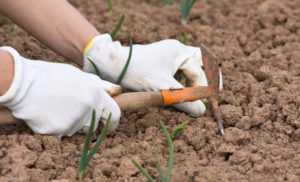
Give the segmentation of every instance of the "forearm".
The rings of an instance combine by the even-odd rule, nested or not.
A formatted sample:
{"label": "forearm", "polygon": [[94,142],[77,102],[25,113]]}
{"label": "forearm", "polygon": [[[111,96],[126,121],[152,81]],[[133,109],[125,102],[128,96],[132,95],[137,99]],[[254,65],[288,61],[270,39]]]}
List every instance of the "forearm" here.
{"label": "forearm", "polygon": [[72,61],[82,66],[83,65],[82,52],[87,43],[94,37],[100,34],[78,11],[65,0],[15,0],[0,0],[0,11],[25,30],[59,54]]}
{"label": "forearm", "polygon": [[5,94],[9,88],[12,82],[14,73],[14,62],[12,57],[8,52],[0,50],[0,96]]}

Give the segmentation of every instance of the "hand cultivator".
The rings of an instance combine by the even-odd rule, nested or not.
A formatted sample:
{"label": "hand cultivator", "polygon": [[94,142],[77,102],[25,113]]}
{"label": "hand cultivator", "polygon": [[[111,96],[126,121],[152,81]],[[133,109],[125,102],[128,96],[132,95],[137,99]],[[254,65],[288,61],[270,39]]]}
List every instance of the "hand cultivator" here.
{"label": "hand cultivator", "polygon": [[[217,98],[219,90],[222,77],[221,74],[218,60],[205,46],[201,45],[200,48],[201,48],[203,64],[205,73],[208,81],[209,86],[188,87],[177,89],[167,89],[159,91],[149,92],[133,92],[123,93],[113,97],[123,112],[124,111],[130,111],[137,110],[141,108],[154,107],[160,107],[191,101],[207,98],[210,104],[214,114],[214,116],[219,125],[221,134],[224,135],[224,129],[223,124],[218,106]],[[15,124],[21,121],[13,117],[10,111],[4,107],[5,106],[0,105],[0,125],[11,124]]]}

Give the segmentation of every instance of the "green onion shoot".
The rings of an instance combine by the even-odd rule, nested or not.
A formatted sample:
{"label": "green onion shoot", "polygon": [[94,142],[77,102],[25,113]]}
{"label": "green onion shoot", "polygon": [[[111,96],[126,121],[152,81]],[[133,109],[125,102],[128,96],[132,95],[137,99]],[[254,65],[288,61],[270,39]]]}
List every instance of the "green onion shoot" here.
{"label": "green onion shoot", "polygon": [[124,20],[125,16],[124,14],[123,14],[120,19],[118,23],[115,28],[111,34],[112,39],[113,39],[120,28]]}
{"label": "green onion shoot", "polygon": [[175,138],[178,132],[182,130],[183,130],[183,129],[189,122],[190,121],[186,121],[180,124],[180,125],[175,128],[171,134],[171,137],[174,138]]}
{"label": "green onion shoot", "polygon": [[[173,164],[174,153],[174,149],[172,141],[170,136],[163,122],[161,121],[160,120],[160,124],[162,128],[168,143],[169,147],[169,153],[168,168],[166,176],[164,178],[162,171],[159,160],[157,152],[157,148],[156,145],[154,137],[152,141],[154,148],[154,152],[157,166],[160,177],[161,182],[170,182],[170,177]],[[140,171],[149,181],[149,182],[153,182],[155,181],[149,174],[138,162],[133,159],[131,159],[133,163]]]}
{"label": "green onion shoot", "polygon": [[124,77],[129,65],[132,55],[133,43],[131,34],[129,34],[129,39],[130,45],[129,54],[125,65],[116,82],[117,85],[118,83],[118,86],[121,82],[123,78]]}
{"label": "green onion shoot", "polygon": [[88,152],[90,141],[94,128],[96,116],[95,108],[93,111],[91,122],[88,133],[87,133],[85,142],[84,147],[82,152],[80,161],[78,169],[78,179],[81,180],[82,180],[83,176],[83,174],[90,161],[105,138],[106,136],[107,131],[111,118],[111,113],[110,113],[106,123],[101,133],[96,142],[92,148],[90,152]]}
{"label": "green onion shoot", "polygon": [[197,0],[180,0],[181,14],[181,20],[183,23],[187,23],[187,21],[188,15],[193,5],[196,1]]}

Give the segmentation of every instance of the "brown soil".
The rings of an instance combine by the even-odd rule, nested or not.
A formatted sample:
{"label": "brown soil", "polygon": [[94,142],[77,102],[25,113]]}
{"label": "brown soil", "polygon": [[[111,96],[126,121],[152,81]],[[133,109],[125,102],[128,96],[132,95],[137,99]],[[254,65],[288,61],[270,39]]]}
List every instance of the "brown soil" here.
{"label": "brown soil", "polygon": [[[171,108],[161,109],[153,108],[123,113],[120,124],[116,132],[108,137],[95,155],[84,175],[84,181],[147,181],[131,162],[131,158],[137,159],[158,181],[158,173],[156,169],[151,140],[155,135],[163,170],[166,171],[168,155],[168,147],[162,131],[159,125],[159,120],[163,120],[169,131],[187,119],[191,123],[174,139],[175,155],[171,181],[233,181],[299,181],[300,177],[300,19],[300,2],[296,0],[277,1],[273,0],[201,0],[196,2],[190,14],[189,24],[182,26],[178,1],[169,7],[163,6],[163,1],[153,0],[148,4],[141,0],[114,0],[114,14],[108,11],[106,0],[73,0],[71,1],[102,33],[106,29],[112,31],[122,14],[126,15],[124,24],[115,38],[128,45],[128,31],[132,31],[134,42],[144,44],[168,38],[182,40],[183,31],[188,34],[188,44],[197,46],[201,43],[210,48],[222,60],[224,87],[220,101],[222,115],[225,121],[225,137],[220,136],[218,128],[209,111],[205,115],[196,119]],[[85,135],[77,134],[70,138],[64,138],[60,141],[56,137],[36,135],[24,125],[0,127],[0,181],[75,181],[79,158],[75,155],[80,153],[84,144]],[[15,47],[23,56],[50,61],[57,61],[62,59],[39,42],[20,29],[14,38],[8,34],[13,25],[2,17],[0,21],[1,45],[9,45]]]}

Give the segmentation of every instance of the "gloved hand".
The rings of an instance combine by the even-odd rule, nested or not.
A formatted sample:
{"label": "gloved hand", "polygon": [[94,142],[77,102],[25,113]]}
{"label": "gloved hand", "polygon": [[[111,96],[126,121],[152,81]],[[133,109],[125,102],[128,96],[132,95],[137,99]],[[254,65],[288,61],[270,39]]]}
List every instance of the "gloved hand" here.
{"label": "gloved hand", "polygon": [[[133,45],[132,57],[127,71],[121,83],[122,87],[128,88],[137,91],[155,91],[163,89],[176,88],[182,88],[183,86],[173,77],[178,70],[182,70],[187,78],[189,86],[207,86],[208,84],[205,73],[202,68],[203,65],[201,52],[200,48],[185,45],[176,40],[165,40],[146,45]],[[129,47],[121,46],[120,42],[113,42],[109,34],[103,34],[93,38],[84,51],[84,66],[83,70],[91,73],[95,73],[94,68],[87,58],[88,57],[96,64],[100,71],[103,79],[113,82],[115,82],[123,69],[129,53]],[[195,117],[197,117],[205,112],[206,108],[204,104],[199,100],[193,102],[189,102],[173,105],[177,108]]]}
{"label": "gloved hand", "polygon": [[[93,107],[96,111],[96,121],[100,120],[105,123],[111,111],[112,116],[108,131],[114,130],[118,124],[120,116],[120,110],[117,104],[104,90],[105,88],[109,91],[118,89],[118,86],[102,80],[95,75],[84,72],[68,64],[56,63],[52,63],[41,61],[33,61],[20,56],[17,51],[10,47],[0,47],[0,49],[8,52],[13,56],[14,62],[14,77],[11,85],[9,89],[4,95],[0,96],[0,102],[11,110],[14,116],[25,121],[33,131],[37,133],[55,135],[59,138],[66,135],[70,136],[81,129],[90,126]],[[95,129],[97,128],[98,122],[96,122]]]}

